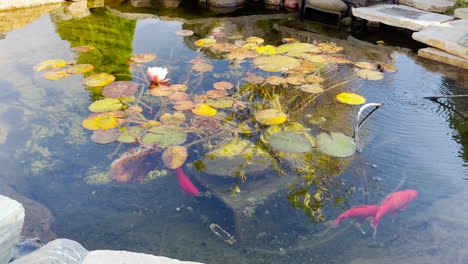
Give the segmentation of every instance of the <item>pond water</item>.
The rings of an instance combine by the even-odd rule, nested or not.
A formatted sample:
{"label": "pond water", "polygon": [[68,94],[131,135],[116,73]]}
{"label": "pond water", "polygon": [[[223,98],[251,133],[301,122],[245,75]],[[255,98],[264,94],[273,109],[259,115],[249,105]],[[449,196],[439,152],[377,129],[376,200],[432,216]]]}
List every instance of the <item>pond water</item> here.
{"label": "pond water", "polygon": [[[46,206],[53,214],[55,235],[76,240],[88,249],[113,249],[128,250],[208,263],[388,263],[468,263],[468,241],[467,172],[468,108],[465,99],[440,99],[436,103],[422,97],[436,95],[466,94],[468,71],[418,58],[412,50],[389,45],[378,45],[351,37],[345,30],[321,25],[297,23],[295,14],[268,10],[249,12],[244,9],[225,15],[216,10],[194,11],[194,6],[185,3],[179,7],[132,8],[128,3],[90,9],[90,15],[80,19],[73,19],[64,5],[37,10],[37,20],[4,27],[0,44],[0,80],[2,96],[0,100],[1,184],[11,186],[17,192]],[[234,84],[227,97],[238,106],[221,109],[209,125],[222,125],[221,129],[193,130],[182,143],[174,139],[179,130],[169,130],[173,140],[188,147],[188,157],[182,168],[201,193],[198,197],[181,191],[176,173],[164,167],[159,151],[129,172],[139,173],[152,163],[155,171],[144,177],[129,174],[119,181],[109,180],[108,172],[112,162],[137,144],[95,144],[90,138],[94,131],[83,128],[82,121],[92,114],[87,107],[94,101],[102,99],[101,88],[90,88],[82,84],[83,79],[97,73],[110,73],[119,81],[133,81],[139,85],[136,102],[140,103],[146,118],[160,120],[161,114],[175,112],[168,98],[148,95],[146,67],[167,67],[171,84],[187,84],[190,97],[201,95],[212,89],[214,83],[224,81]],[[243,62],[228,60],[225,52],[195,45],[195,41],[208,37],[218,31],[217,41],[240,45],[249,36],[265,39],[264,45],[280,46],[282,38],[294,38],[302,42],[333,44],[344,49],[336,55],[319,55],[327,59],[390,63],[399,69],[396,73],[385,72],[382,80],[365,80],[356,76],[357,67],[349,63],[321,63],[317,61],[302,68],[303,72],[264,71],[252,65],[252,59],[247,57]],[[283,129],[312,145],[318,134],[336,132],[352,136],[359,107],[338,102],[334,96],[343,92],[360,94],[369,102],[384,103],[364,124],[359,133],[362,151],[344,158],[333,157],[314,148],[304,153],[282,153],[269,137]],[[337,228],[330,229],[330,221],[354,205],[380,204],[388,194],[407,189],[417,190],[419,194],[393,222],[387,215],[381,221],[374,241],[369,219],[358,228],[350,219],[344,219]],[[262,83],[256,85],[243,80],[250,72],[263,77],[305,75],[312,72],[324,78],[322,87],[331,90],[316,94],[306,93],[293,84],[274,85]],[[33,66],[48,59],[61,59],[95,65],[93,71],[49,81],[43,77],[45,71],[35,72]],[[253,118],[255,113],[270,108],[287,113],[288,121],[273,129]],[[154,52],[158,58],[141,66],[127,63],[131,55]],[[195,58],[203,58],[214,70],[198,73],[188,61]],[[190,111],[182,111],[188,120],[180,126],[187,129],[197,117]],[[71,48],[86,45],[96,47],[92,52],[77,52]],[[241,163],[226,162],[222,155],[240,157]],[[181,30],[191,30],[195,35],[184,37],[175,33]],[[26,14],[14,13],[10,17],[24,18]],[[280,140],[290,142],[298,139],[286,137]],[[281,64],[282,71],[291,66]]]}

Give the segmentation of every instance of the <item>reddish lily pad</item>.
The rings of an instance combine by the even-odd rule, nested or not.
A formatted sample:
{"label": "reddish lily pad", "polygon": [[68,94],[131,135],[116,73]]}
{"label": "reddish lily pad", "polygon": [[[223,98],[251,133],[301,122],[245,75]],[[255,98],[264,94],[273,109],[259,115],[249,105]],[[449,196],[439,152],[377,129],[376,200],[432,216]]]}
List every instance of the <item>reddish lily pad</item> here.
{"label": "reddish lily pad", "polygon": [[132,106],[128,108],[124,111],[127,115],[132,116],[137,115],[143,112],[143,109],[139,106]]}
{"label": "reddish lily pad", "polygon": [[91,136],[91,140],[95,143],[100,144],[108,144],[113,142],[117,140],[121,134],[119,129],[117,128],[111,128],[113,129],[101,130],[95,130]]}
{"label": "reddish lily pad", "polygon": [[225,91],[221,90],[210,90],[206,92],[206,96],[209,98],[221,98],[228,95],[229,94]]}
{"label": "reddish lily pad", "polygon": [[94,50],[96,48],[93,46],[85,45],[83,46],[77,46],[72,48],[74,51],[79,52],[89,52]]}
{"label": "reddish lily pad", "polygon": [[165,166],[171,169],[175,169],[183,165],[185,162],[188,156],[187,149],[183,146],[173,146],[166,148],[162,154],[162,159]]}
{"label": "reddish lily pad", "polygon": [[324,53],[336,53],[343,50],[343,47],[340,47],[336,45],[328,43],[321,43],[317,45]]}
{"label": "reddish lily pad", "polygon": [[204,59],[199,57],[195,57],[197,58],[194,58],[188,61],[189,63],[194,64],[207,64],[207,61]]}
{"label": "reddish lily pad", "polygon": [[222,32],[213,32],[211,35],[215,37],[221,38],[226,36],[226,33]]}
{"label": "reddish lily pad", "polygon": [[107,97],[111,98],[128,97],[132,96],[136,93],[138,89],[138,85],[136,83],[129,81],[117,81],[109,84],[105,86],[102,90],[102,94]]}
{"label": "reddish lily pad", "polygon": [[258,55],[259,54],[254,51],[242,48],[240,49],[238,49],[234,50],[228,54],[226,55],[227,59],[231,60],[242,61],[248,58],[254,58],[258,56]]}
{"label": "reddish lily pad", "polygon": [[278,76],[272,76],[268,77],[265,81],[269,84],[273,85],[277,85],[286,84],[287,82],[285,78]]}
{"label": "reddish lily pad", "polygon": [[220,81],[222,82],[217,82],[213,84],[213,87],[217,90],[228,90],[233,88],[234,86],[233,84],[225,81]]}
{"label": "reddish lily pad", "polygon": [[248,72],[247,73],[247,77],[245,77],[242,79],[246,82],[256,84],[263,83],[265,80],[266,79],[259,75],[258,75]]}
{"label": "reddish lily pad", "polygon": [[208,72],[212,70],[213,70],[213,66],[209,64],[205,63],[201,64],[195,64],[192,66],[192,70],[199,72]]}
{"label": "reddish lily pad", "polygon": [[208,131],[216,131],[220,129],[221,127],[221,123],[217,120],[209,117],[201,116],[197,116],[193,118],[191,123],[193,127],[194,127],[201,130]]}
{"label": "reddish lily pad", "polygon": [[183,92],[172,92],[172,93],[168,95],[168,98],[172,100],[177,101],[187,100],[189,97],[189,95],[187,93]]}
{"label": "reddish lily pad", "polygon": [[94,69],[94,66],[90,64],[78,64],[70,66],[66,70],[66,72],[72,74],[79,74],[84,73],[90,71]]}
{"label": "reddish lily pad", "polygon": [[172,92],[169,88],[169,86],[164,86],[160,85],[150,89],[149,92],[152,96],[162,97],[170,95]]}
{"label": "reddish lily pad", "polygon": [[286,82],[293,85],[300,85],[304,83],[305,83],[305,81],[304,77],[300,76],[291,76],[286,78]]}
{"label": "reddish lily pad", "polygon": [[189,88],[184,84],[174,84],[169,87],[169,88],[171,91],[175,91],[182,92],[186,91]]}
{"label": "reddish lily pad", "polygon": [[194,109],[196,107],[196,103],[193,102],[188,100],[184,100],[180,101],[175,101],[174,104],[174,109],[181,111]]}
{"label": "reddish lily pad", "polygon": [[101,74],[96,74],[88,77],[83,80],[82,83],[87,86],[91,87],[95,87],[104,86],[114,81],[115,80],[115,76],[105,73],[99,73]]}
{"label": "reddish lily pad", "polygon": [[140,63],[145,63],[150,62],[156,59],[157,58],[156,54],[152,53],[145,53],[143,54],[138,54],[131,57],[130,56],[130,60],[133,62]]}

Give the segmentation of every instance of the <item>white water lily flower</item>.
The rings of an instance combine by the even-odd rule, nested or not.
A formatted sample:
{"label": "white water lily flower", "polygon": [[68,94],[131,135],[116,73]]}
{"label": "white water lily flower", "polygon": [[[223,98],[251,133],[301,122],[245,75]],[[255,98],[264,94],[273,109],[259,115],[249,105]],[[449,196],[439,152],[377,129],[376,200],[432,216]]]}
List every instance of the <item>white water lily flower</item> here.
{"label": "white water lily flower", "polygon": [[147,73],[152,82],[156,83],[167,82],[167,78],[166,80],[165,78],[168,72],[167,68],[157,67],[150,67],[147,69]]}

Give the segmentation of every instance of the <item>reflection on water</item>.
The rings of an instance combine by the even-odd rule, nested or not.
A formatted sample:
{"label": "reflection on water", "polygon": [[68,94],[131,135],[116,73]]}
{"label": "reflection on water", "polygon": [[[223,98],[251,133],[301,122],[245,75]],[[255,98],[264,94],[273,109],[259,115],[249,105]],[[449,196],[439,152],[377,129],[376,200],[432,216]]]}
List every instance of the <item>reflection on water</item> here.
{"label": "reflection on water", "polygon": [[[125,249],[211,263],[283,263],[287,261],[302,263],[421,263],[421,259],[429,263],[465,263],[468,257],[465,251],[466,210],[464,201],[467,195],[463,187],[466,168],[464,99],[443,100],[444,106],[421,98],[429,95],[465,93],[466,73],[447,66],[440,70],[400,48],[372,45],[337,32],[314,26],[305,31],[293,21],[283,19],[267,20],[265,16],[226,18],[186,18],[181,22],[160,19],[130,20],[123,17],[128,6],[123,5],[111,10],[105,8],[91,9],[91,16],[77,20],[64,20],[56,11],[21,29],[6,33],[6,38],[0,41],[0,49],[13,51],[0,54],[2,95],[0,102],[0,135],[2,163],[6,168],[0,179],[15,187],[16,191],[44,204],[53,212],[57,235],[77,240],[90,249],[100,248]],[[89,95],[93,101],[101,97],[100,90],[85,90],[78,75],[55,81],[44,80],[40,74],[32,71],[32,65],[50,58],[61,58],[95,65],[96,69],[83,77],[102,72],[117,74],[120,80],[128,80],[129,66],[125,61],[133,54],[153,52],[159,56],[151,66],[169,67],[169,77],[176,83],[190,79],[188,83],[201,85],[200,94],[209,89],[214,82],[227,79],[234,84],[244,77],[247,71],[255,71],[246,63],[229,63],[218,54],[201,51],[192,42],[207,35],[220,26],[229,35],[257,36],[264,38],[268,44],[277,45],[282,37],[294,37],[302,41],[333,42],[345,48],[343,54],[355,61],[395,61],[399,72],[385,75],[385,80],[372,82],[354,78],[352,67],[336,66],[327,75],[335,83],[350,79],[349,85],[339,89],[358,91],[371,102],[384,102],[384,106],[364,124],[361,137],[364,141],[363,151],[348,159],[334,158],[316,151],[305,154],[274,156],[279,166],[258,171],[258,165],[253,165],[248,180],[213,176],[189,166],[186,171],[210,196],[194,197],[181,193],[175,174],[159,172],[152,181],[141,183],[90,185],[84,180],[91,175],[103,175],[114,158],[108,158],[118,144],[96,145],[89,140],[90,133],[81,127],[81,121],[88,115]],[[321,131],[338,131],[350,135],[355,113],[352,107],[334,102],[333,95],[321,97],[315,104],[308,105],[294,92],[284,90],[279,104],[291,111],[290,120],[311,126],[314,136]],[[378,204],[390,193],[405,189],[416,189],[421,193],[393,223],[388,215],[381,220],[376,243],[372,239],[368,221],[361,226],[366,235],[345,219],[339,227],[323,234],[328,225],[310,223],[334,218],[351,206],[363,204]],[[215,66],[215,74],[205,74],[204,78],[187,76],[188,60],[202,56]],[[197,147],[191,155],[190,162],[203,159],[205,152],[216,153],[226,142]],[[233,245],[225,243],[209,229],[213,222],[239,240]],[[243,86],[257,101],[274,97],[275,92],[254,86]],[[256,143],[257,151],[269,151],[258,137],[243,135],[240,139]],[[76,53],[69,48],[82,45],[94,45],[96,50],[89,53]],[[182,38],[174,33],[181,29],[192,29],[195,33],[194,37]],[[253,114],[245,112],[245,121]]]}

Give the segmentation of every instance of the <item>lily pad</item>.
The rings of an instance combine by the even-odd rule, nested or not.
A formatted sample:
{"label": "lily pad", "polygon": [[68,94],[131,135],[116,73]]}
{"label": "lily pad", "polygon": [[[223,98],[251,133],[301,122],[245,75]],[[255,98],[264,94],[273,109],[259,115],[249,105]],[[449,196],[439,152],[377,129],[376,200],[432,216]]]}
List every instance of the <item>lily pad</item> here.
{"label": "lily pad", "polygon": [[354,63],[355,66],[359,68],[364,69],[374,70],[376,69],[376,65],[373,63],[362,61]]}
{"label": "lily pad", "polygon": [[79,52],[89,52],[95,49],[95,47],[93,46],[87,45],[83,45],[85,46],[77,46],[72,48],[74,51]]}
{"label": "lily pad", "polygon": [[226,55],[227,59],[232,60],[238,61],[242,61],[248,58],[254,58],[258,56],[258,55],[259,54],[254,51],[248,49],[240,48],[242,49],[238,49],[234,50],[228,54]]}
{"label": "lily pad", "polygon": [[225,42],[221,42],[223,43],[217,43],[212,45],[211,48],[212,48],[218,51],[225,52],[230,52],[236,49],[237,47],[233,44]]}
{"label": "lily pad", "polygon": [[159,144],[159,146],[164,148],[173,145],[178,145],[184,143],[186,140],[187,136],[186,132],[179,128],[175,127],[164,127],[158,126],[160,127],[154,127],[147,130],[148,133],[143,137],[143,143],[150,145],[153,144]]}
{"label": "lily pad", "polygon": [[322,77],[317,75],[311,74],[312,75],[307,75],[305,78],[306,82],[309,83],[320,83],[326,80]]}
{"label": "lily pad", "polygon": [[252,36],[252,37],[247,38],[246,41],[247,42],[249,43],[260,44],[264,42],[264,39],[257,37]]}
{"label": "lily pad", "polygon": [[323,92],[324,90],[319,84],[315,83],[313,84],[305,84],[300,86],[299,89],[300,89],[305,92],[315,94]]}
{"label": "lily pad", "polygon": [[62,59],[56,59],[54,60],[50,60],[44,61],[34,66],[33,68],[35,71],[39,71],[47,69],[51,69],[63,67],[63,66],[67,65],[67,61],[66,61]]}
{"label": "lily pad", "polygon": [[280,40],[282,41],[282,42],[287,44],[288,43],[297,43],[301,42],[297,39],[293,38],[284,38]]}
{"label": "lily pad", "polygon": [[143,112],[143,109],[139,106],[132,106],[124,110],[125,113],[130,116],[134,116],[139,114]]}
{"label": "lily pad", "polygon": [[380,62],[378,65],[378,67],[381,71],[386,72],[396,72],[399,70],[393,65],[388,63]]}
{"label": "lily pad", "polygon": [[283,131],[272,134],[269,138],[269,144],[274,148],[282,152],[291,153],[302,153],[307,152],[312,150],[312,146],[310,141],[303,135],[298,133],[287,131]]}
{"label": "lily pad", "polygon": [[245,77],[242,79],[246,82],[256,84],[263,83],[265,80],[262,76],[258,75],[248,72],[247,73],[247,77]]}
{"label": "lily pad", "polygon": [[270,45],[264,45],[266,46],[261,46],[256,49],[256,50],[259,54],[266,55],[274,55],[278,53],[278,52],[274,46]]}
{"label": "lily pad", "polygon": [[198,129],[206,131],[216,131],[220,129],[221,127],[221,123],[217,120],[209,117],[201,116],[197,116],[193,118],[191,122],[192,126]]}
{"label": "lily pad", "polygon": [[160,121],[165,125],[179,125],[184,123],[186,119],[185,115],[183,113],[177,112],[173,114],[166,113],[164,114],[160,117]]}
{"label": "lily pad", "polygon": [[226,96],[229,94],[226,91],[222,90],[210,90],[206,92],[206,96],[209,98],[221,98]]}
{"label": "lily pad", "polygon": [[67,77],[71,74],[69,74],[65,71],[61,70],[53,70],[48,72],[47,72],[42,76],[45,78],[49,80],[55,80],[60,79],[66,77]]}
{"label": "lily pad", "polygon": [[198,115],[203,116],[212,116],[216,115],[217,111],[216,109],[207,104],[198,104],[193,110],[192,108],[192,112]]}
{"label": "lily pad", "polygon": [[168,98],[172,100],[177,101],[187,100],[189,98],[189,94],[188,94],[184,92],[176,91],[177,92],[173,92],[167,96],[169,97]]}
{"label": "lily pad", "polygon": [[112,98],[107,98],[105,99],[99,100],[94,102],[88,107],[91,112],[99,113],[112,111],[120,109],[123,105],[120,100]]}
{"label": "lily pad", "polygon": [[184,84],[174,84],[170,86],[169,85],[169,89],[172,91],[176,91],[183,92],[187,90],[189,88]]}
{"label": "lily pad", "polygon": [[187,149],[183,146],[171,146],[164,150],[162,154],[162,159],[165,166],[171,169],[175,169],[183,165],[185,162],[188,156]]}
{"label": "lily pad", "polygon": [[150,62],[156,59],[157,58],[156,54],[152,53],[146,53],[142,54],[138,54],[131,57],[130,58],[131,61],[137,63],[143,63]]}
{"label": "lily pad", "polygon": [[291,43],[289,44],[284,44],[279,46],[276,50],[280,53],[285,53],[292,56],[292,53],[296,55],[302,53],[321,53],[322,51],[316,46],[312,44],[308,43]]}
{"label": "lily pad", "polygon": [[212,38],[206,38],[204,39],[200,39],[194,42],[195,45],[200,47],[203,46],[205,47],[210,46],[216,43],[216,39]]}
{"label": "lily pad", "polygon": [[126,121],[120,118],[125,116],[124,112],[118,111],[114,111],[112,112],[100,113],[96,113],[90,116],[84,120],[82,122],[83,127],[90,130],[94,130],[109,129],[114,128],[121,125],[121,124],[125,122]]}
{"label": "lily pad", "polygon": [[363,79],[370,80],[380,80],[384,78],[384,76],[381,72],[372,70],[364,69],[362,70],[360,70],[356,73],[358,77],[359,77]]}
{"label": "lily pad", "polygon": [[267,109],[256,113],[255,115],[255,119],[260,123],[268,125],[275,125],[280,124],[286,121],[287,119],[287,115],[280,111],[275,109]]}
{"label": "lily pad", "polygon": [[235,86],[233,84],[225,81],[220,81],[222,82],[217,82],[213,84],[213,87],[217,90],[224,90],[222,91],[231,89]]}
{"label": "lily pad", "polygon": [[226,33],[222,32],[214,32],[210,35],[218,38],[221,38],[226,36]]}
{"label": "lily pad", "polygon": [[66,72],[72,74],[79,74],[84,73],[90,71],[94,69],[94,66],[90,64],[78,64],[70,66],[66,70]]}
{"label": "lily pad", "polygon": [[331,134],[323,133],[317,135],[316,139],[316,143],[319,150],[324,153],[332,156],[339,157],[347,157],[351,156],[355,153],[356,149],[356,145],[353,139],[347,136],[342,133],[335,132],[331,132]]}
{"label": "lily pad", "polygon": [[91,87],[95,87],[104,86],[114,81],[115,80],[115,76],[105,73],[100,73],[88,77],[84,79],[83,79],[82,83],[87,86]]}
{"label": "lily pad", "polygon": [[91,134],[91,139],[94,143],[101,144],[107,144],[111,143],[115,141],[119,138],[120,134],[120,130],[117,128],[113,128],[111,129],[94,131],[92,135]]}
{"label": "lily pad", "polygon": [[195,57],[197,58],[194,58],[188,61],[189,63],[194,64],[207,64],[207,61],[204,59],[199,57]]}
{"label": "lily pad", "polygon": [[255,50],[260,47],[260,46],[255,43],[247,43],[241,46],[243,48],[241,49]]}
{"label": "lily pad", "polygon": [[229,99],[212,99],[210,98],[206,100],[205,103],[215,108],[227,108],[231,107],[234,103],[233,100]]}
{"label": "lily pad", "polygon": [[272,55],[270,56],[266,56],[258,57],[253,60],[253,64],[257,67],[263,70],[268,71],[286,71],[290,69],[292,69],[300,65],[300,61],[294,58],[286,56],[280,55]]}
{"label": "lily pad", "polygon": [[285,78],[278,76],[272,76],[268,77],[265,81],[269,84],[273,85],[277,85],[286,84],[287,82]]}
{"label": "lily pad", "polygon": [[304,83],[305,83],[305,81],[304,77],[300,76],[291,76],[286,78],[287,83],[294,85],[300,85]]}
{"label": "lily pad", "polygon": [[201,64],[195,64],[192,66],[192,70],[199,72],[208,72],[212,70],[213,70],[213,66],[209,64],[205,63]]}
{"label": "lily pad", "polygon": [[300,65],[294,68],[287,71],[285,72],[288,73],[301,75],[310,73],[316,71],[317,68],[315,64],[308,61],[302,60],[300,61]]}
{"label": "lily pad", "polygon": [[175,101],[174,104],[174,109],[177,110],[181,111],[186,110],[190,110],[195,108],[196,107],[196,103],[193,102],[188,100],[183,100],[181,101]]}
{"label": "lily pad", "polygon": [[159,86],[150,87],[149,93],[153,96],[161,97],[170,95],[172,92],[169,88],[169,86],[161,85],[157,85]]}
{"label": "lily pad", "polygon": [[137,84],[133,82],[129,81],[117,81],[109,84],[105,86],[102,90],[102,94],[107,97],[111,98],[128,97],[132,96],[133,95],[137,92],[138,88]]}
{"label": "lily pad", "polygon": [[195,33],[191,30],[180,30],[176,32],[176,34],[184,37],[191,36]]}
{"label": "lily pad", "polygon": [[319,63],[319,64],[327,62],[327,57],[323,55],[319,55],[304,53],[297,57],[299,57],[312,63]]}
{"label": "lily pad", "polygon": [[338,46],[333,44],[327,43],[321,43],[316,46],[321,49],[323,53],[335,53],[339,52],[343,50],[343,47]]}
{"label": "lily pad", "polygon": [[337,95],[336,96],[337,100],[343,103],[353,105],[358,105],[362,104],[366,102],[366,99],[363,97],[359,95],[352,93],[341,93]]}

